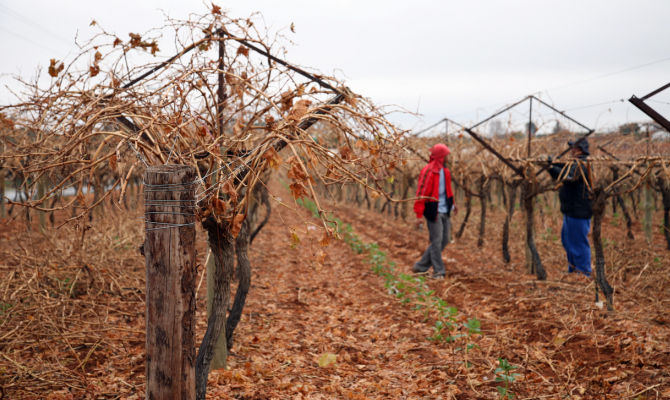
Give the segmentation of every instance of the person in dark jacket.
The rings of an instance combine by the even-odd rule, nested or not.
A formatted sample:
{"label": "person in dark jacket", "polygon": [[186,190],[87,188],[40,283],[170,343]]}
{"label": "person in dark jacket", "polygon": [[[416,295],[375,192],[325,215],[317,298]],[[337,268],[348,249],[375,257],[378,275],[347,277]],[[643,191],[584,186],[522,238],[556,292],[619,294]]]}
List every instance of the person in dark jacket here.
{"label": "person in dark jacket", "polygon": [[561,234],[562,243],[567,255],[568,265],[568,272],[581,272],[587,276],[591,275],[591,253],[588,236],[592,214],[592,204],[589,189],[589,169],[585,161],[589,154],[589,145],[585,138],[580,140],[567,142],[571,147],[571,154],[575,159],[568,169],[564,163],[552,163],[550,157],[549,161],[551,165],[548,170],[553,179],[559,180],[562,184],[559,190],[560,209],[563,216],[563,224]]}
{"label": "person in dark jacket", "polygon": [[447,274],[442,258],[442,251],[450,239],[450,212],[455,209],[450,170],[445,166],[450,150],[446,145],[439,143],[430,149],[430,161],[420,172],[416,194],[417,198],[414,204],[414,208],[417,218],[426,218],[430,243],[419,261],[413,266],[412,271],[416,273],[427,272],[432,266],[434,270],[432,277],[436,279],[442,279]]}

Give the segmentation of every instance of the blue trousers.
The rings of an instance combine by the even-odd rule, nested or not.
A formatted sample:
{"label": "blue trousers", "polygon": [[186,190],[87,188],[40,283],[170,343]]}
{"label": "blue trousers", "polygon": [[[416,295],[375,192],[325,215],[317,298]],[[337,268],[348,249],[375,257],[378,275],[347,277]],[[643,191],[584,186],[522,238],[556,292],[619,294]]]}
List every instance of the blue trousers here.
{"label": "blue trousers", "polygon": [[567,255],[568,265],[568,271],[573,272],[578,271],[590,277],[591,272],[591,251],[588,238],[588,234],[590,229],[590,219],[574,218],[564,215],[561,236],[562,243]]}

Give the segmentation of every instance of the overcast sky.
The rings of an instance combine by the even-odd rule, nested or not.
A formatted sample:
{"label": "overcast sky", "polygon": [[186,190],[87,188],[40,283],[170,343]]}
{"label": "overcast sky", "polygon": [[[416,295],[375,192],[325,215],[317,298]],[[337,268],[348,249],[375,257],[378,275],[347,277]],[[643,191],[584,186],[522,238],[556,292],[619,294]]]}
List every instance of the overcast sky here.
{"label": "overcast sky", "polygon": [[[670,1],[662,0],[526,0],[450,1],[340,0],[334,1],[276,0],[216,2],[236,17],[245,17],[254,11],[260,11],[271,30],[286,30],[291,23],[295,23],[294,46],[288,48],[288,61],[340,77],[356,92],[370,98],[378,105],[393,104],[420,114],[417,118],[404,115],[390,116],[394,122],[405,129],[420,129],[446,117],[468,125],[484,118],[503,106],[531,94],[536,94],[590,127],[605,129],[625,122],[649,120],[626,100],[633,94],[640,96],[670,82]],[[74,36],[87,37],[92,31],[88,24],[94,19],[107,30],[127,39],[127,32],[140,32],[163,25],[163,11],[174,18],[185,18],[190,12],[207,13],[210,4],[192,0],[138,0],[76,1],[0,0],[0,83],[0,103],[7,103],[10,98],[5,87],[10,75],[33,76],[38,65],[47,66],[51,58],[64,59],[75,54]],[[670,93],[669,89],[648,103],[670,118]],[[516,115],[522,118],[526,107]]]}

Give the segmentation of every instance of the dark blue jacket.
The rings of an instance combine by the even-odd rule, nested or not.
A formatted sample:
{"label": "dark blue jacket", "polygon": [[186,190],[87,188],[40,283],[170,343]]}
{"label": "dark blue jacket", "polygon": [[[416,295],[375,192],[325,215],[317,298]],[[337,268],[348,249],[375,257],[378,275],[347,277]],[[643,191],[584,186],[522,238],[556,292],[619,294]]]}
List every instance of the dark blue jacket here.
{"label": "dark blue jacket", "polygon": [[[592,203],[588,189],[584,181],[584,176],[588,179],[589,175],[585,166],[580,167],[578,163],[574,163],[569,170],[564,172],[563,176],[561,177],[562,185],[559,190],[560,209],[563,214],[573,218],[588,219],[592,217]],[[558,179],[565,165],[562,163],[553,163],[548,170],[553,179]]]}

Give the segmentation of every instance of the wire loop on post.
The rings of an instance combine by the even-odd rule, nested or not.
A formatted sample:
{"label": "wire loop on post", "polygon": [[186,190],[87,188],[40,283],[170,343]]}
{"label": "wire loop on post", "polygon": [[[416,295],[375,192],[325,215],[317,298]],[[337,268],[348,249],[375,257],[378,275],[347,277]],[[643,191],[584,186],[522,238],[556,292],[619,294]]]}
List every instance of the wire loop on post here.
{"label": "wire loop on post", "polygon": [[149,193],[162,192],[185,192],[194,191],[193,186],[201,181],[199,177],[198,179],[189,182],[177,183],[153,184],[148,184],[144,182],[146,196],[145,197],[145,209],[149,207],[178,207],[184,211],[189,210],[192,212],[168,211],[153,211],[146,210],[143,218],[145,223],[145,231],[151,231],[163,229],[186,227],[195,225],[195,221],[183,223],[172,223],[155,221],[158,215],[182,216],[185,218],[192,218],[196,216],[195,211],[196,199],[148,199]]}

